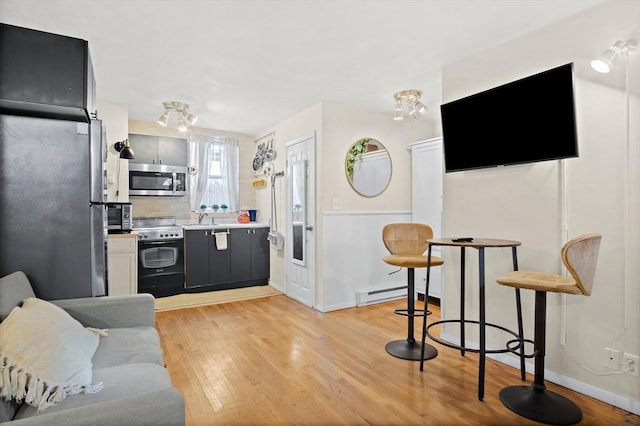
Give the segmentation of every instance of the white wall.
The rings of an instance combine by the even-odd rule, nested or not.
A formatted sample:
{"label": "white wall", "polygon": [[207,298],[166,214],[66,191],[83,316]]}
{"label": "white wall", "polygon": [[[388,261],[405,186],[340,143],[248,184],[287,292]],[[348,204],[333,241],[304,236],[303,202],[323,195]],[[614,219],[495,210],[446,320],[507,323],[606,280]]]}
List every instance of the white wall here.
{"label": "white wall", "polygon": [[[274,148],[277,154],[273,165],[276,172],[285,170],[286,143],[315,132],[316,138],[316,159],[322,150],[322,104],[317,104],[280,123],[273,128],[263,131],[258,137],[274,132]],[[283,291],[285,287],[284,250],[276,250],[271,246],[270,284]],[[286,202],[286,184],[283,178],[277,178],[275,186],[276,190],[277,227],[279,232],[286,236],[285,226],[286,222],[285,208]],[[256,204],[261,220],[271,224],[272,213],[271,204],[271,184],[268,178],[269,184],[264,189],[256,190]],[[320,179],[316,179],[317,187],[317,196],[316,205],[318,205],[318,200],[322,183]],[[320,233],[316,225],[316,234]]]}
{"label": "white wall", "polygon": [[[322,207],[322,238],[318,243],[318,310],[326,311],[355,306],[357,290],[406,283],[406,271],[389,276],[392,269],[381,260],[387,253],[382,242],[382,229],[386,223],[402,221],[411,222],[411,164],[410,143],[436,136],[435,123],[424,119],[393,121],[391,109],[388,113],[371,112],[336,103],[324,103],[323,108],[323,153],[318,168],[322,182],[322,199],[317,205]],[[365,137],[370,137],[378,140],[387,148],[392,164],[391,182],[383,193],[374,197],[366,197],[355,192],[348,182],[344,169],[346,153],[354,142]],[[337,198],[342,209],[333,209],[333,202]]]}
{"label": "white wall", "polygon": [[[640,2],[611,2],[496,48],[443,68],[443,98],[445,102],[565,63],[574,62],[580,158],[566,160],[568,205],[568,229],[564,231],[561,219],[562,169],[558,161],[449,174],[444,176],[444,234],[513,239],[523,242],[519,252],[519,268],[560,272],[559,250],[565,238],[588,232],[599,232],[603,234],[594,290],[591,297],[549,294],[547,310],[547,379],[640,414],[640,378],[629,375],[604,375],[605,347],[614,346],[621,351],[640,355],[640,318],[637,307],[640,302],[639,198],[640,134],[639,129],[640,105],[638,95],[631,102],[631,151],[627,156],[624,94],[618,89],[607,87],[607,81],[590,70],[589,61],[614,41],[640,33]],[[511,268],[508,250],[488,249],[486,261],[487,320],[515,328],[515,304],[512,290],[495,284],[495,278]],[[443,314],[451,318],[457,316],[459,268],[457,251],[445,251],[445,293]],[[477,316],[477,255],[467,256],[468,272],[467,317]],[[526,334],[533,336],[533,292],[523,292],[523,299]],[[632,80],[639,77],[640,53],[630,59]],[[487,345],[499,348],[503,343],[504,337],[490,334]],[[629,195],[625,187],[627,158],[631,161]],[[446,327],[444,332],[452,339],[459,337],[454,327]],[[629,204],[629,224],[624,223],[627,200]],[[503,361],[516,365],[512,356],[503,356]],[[619,74],[612,73],[611,81],[619,81]],[[478,135],[478,141],[491,135]],[[540,120],[544,121],[544,111],[540,111]],[[629,257],[624,261],[626,249]]]}
{"label": "white wall", "polygon": [[[356,306],[356,292],[407,286],[407,268],[401,270],[384,262],[383,257],[389,254],[382,242],[382,229],[387,223],[412,222],[412,214],[410,210],[400,211],[383,210],[378,212],[372,211],[325,211],[322,216],[323,224],[323,255],[322,288],[322,303],[316,308],[324,312]],[[401,336],[402,330],[398,330]]]}
{"label": "white wall", "polygon": [[[320,103],[267,130],[263,134],[275,131],[275,145],[279,155],[275,163],[277,172],[284,169],[285,144],[289,141],[316,132],[316,203],[317,208],[315,228],[316,244],[316,309],[323,311],[355,306],[356,292],[363,288],[379,285],[381,280],[362,273],[368,269],[379,271],[385,276],[389,271],[382,260],[384,248],[381,238],[382,227],[387,223],[398,220],[411,221],[411,161],[409,143],[435,136],[435,124],[425,120],[407,120],[400,122],[392,120],[392,110],[387,114],[375,113],[336,103]],[[346,155],[352,143],[364,137],[375,138],[384,144],[390,154],[392,165],[392,177],[389,187],[378,197],[364,197],[355,192],[350,186],[344,168]],[[284,251],[271,251],[271,284],[284,290]],[[285,183],[278,180],[276,184],[278,217],[278,230],[285,235],[284,223]],[[261,190],[257,196],[258,207],[264,215],[270,215],[270,190]],[[343,208],[334,210],[331,202],[337,199]],[[400,280],[406,283],[406,276]],[[390,281],[385,278],[382,283]]]}
{"label": "white wall", "polygon": [[114,149],[114,144],[119,141],[123,141],[128,138],[128,107],[122,104],[98,100],[97,102],[98,118],[102,120],[106,130],[107,142],[106,140],[107,156],[107,200],[111,202],[124,202],[128,201],[128,160],[123,160],[119,159],[119,153]]}
{"label": "white wall", "polygon": [[[375,113],[336,103],[323,103],[323,152],[318,164],[324,189],[320,206],[323,211],[331,211],[333,199],[339,199],[343,210],[356,211],[411,210],[411,157],[408,145],[409,143],[435,136],[435,123],[422,119],[407,119],[400,121],[392,121],[392,110],[388,113]],[[355,192],[349,184],[344,170],[345,158],[350,146],[358,140],[367,137],[377,139],[387,148],[392,164],[392,175],[390,184],[381,195],[374,197],[364,197]]]}

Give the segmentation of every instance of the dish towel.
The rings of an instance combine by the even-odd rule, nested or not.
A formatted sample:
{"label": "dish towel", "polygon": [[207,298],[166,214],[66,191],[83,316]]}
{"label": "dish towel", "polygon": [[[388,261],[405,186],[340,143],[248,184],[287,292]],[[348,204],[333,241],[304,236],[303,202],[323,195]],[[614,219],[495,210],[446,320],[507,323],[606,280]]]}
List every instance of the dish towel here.
{"label": "dish towel", "polygon": [[215,233],[216,247],[219,250],[226,250],[227,248],[227,235],[226,231],[221,233]]}

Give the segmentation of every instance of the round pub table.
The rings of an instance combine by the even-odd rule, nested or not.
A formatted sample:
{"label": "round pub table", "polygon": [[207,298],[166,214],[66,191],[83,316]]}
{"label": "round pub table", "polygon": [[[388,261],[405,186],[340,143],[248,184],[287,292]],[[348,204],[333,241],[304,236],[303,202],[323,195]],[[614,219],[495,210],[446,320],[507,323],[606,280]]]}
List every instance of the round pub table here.
{"label": "round pub table", "polygon": [[[460,350],[462,356],[467,352],[479,353],[478,394],[478,399],[483,401],[484,393],[485,362],[487,353],[496,353],[513,352],[515,348],[510,348],[490,349],[486,349],[486,326],[492,327],[503,331],[518,339],[523,335],[520,292],[516,288],[516,304],[518,320],[518,333],[514,332],[506,328],[496,324],[487,323],[485,317],[485,248],[512,248],[512,254],[513,270],[518,270],[517,257],[517,246],[521,245],[520,241],[484,238],[437,238],[427,240],[428,246],[428,258],[431,258],[432,246],[444,246],[459,247],[461,252],[460,263],[460,318],[437,321],[427,325],[427,317],[423,317],[422,342],[424,346],[426,336],[432,340],[446,346]],[[477,321],[465,319],[465,262],[466,248],[472,248],[478,250],[479,274],[479,317]],[[429,328],[436,325],[446,323],[460,323],[460,345],[453,344],[429,333]],[[465,324],[479,324],[479,348],[465,347]],[[519,345],[520,355],[521,379],[525,379],[524,351],[523,344]],[[426,287],[428,292],[430,271],[430,266],[428,262],[426,277]],[[425,311],[428,307],[428,299],[425,297]],[[421,361],[419,370],[423,370],[423,361]]]}

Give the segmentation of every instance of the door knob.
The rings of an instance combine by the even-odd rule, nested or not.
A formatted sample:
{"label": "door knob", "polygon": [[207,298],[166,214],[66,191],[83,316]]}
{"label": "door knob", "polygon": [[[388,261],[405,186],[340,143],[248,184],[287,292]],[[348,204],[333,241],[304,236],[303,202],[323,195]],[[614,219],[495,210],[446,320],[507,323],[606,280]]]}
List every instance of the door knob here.
{"label": "door knob", "polygon": [[307,225],[306,227],[305,225],[305,230],[310,231],[314,230],[313,229],[313,226],[309,225]]}

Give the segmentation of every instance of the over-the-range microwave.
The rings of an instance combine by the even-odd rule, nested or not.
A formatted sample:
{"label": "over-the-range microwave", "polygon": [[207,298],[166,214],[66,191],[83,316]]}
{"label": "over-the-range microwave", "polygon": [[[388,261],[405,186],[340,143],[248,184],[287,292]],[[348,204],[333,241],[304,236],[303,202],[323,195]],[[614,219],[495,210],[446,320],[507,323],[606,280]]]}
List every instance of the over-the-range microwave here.
{"label": "over-the-range microwave", "polygon": [[129,195],[138,196],[183,196],[187,195],[187,184],[186,186],[187,171],[187,167],[147,164],[129,163]]}

